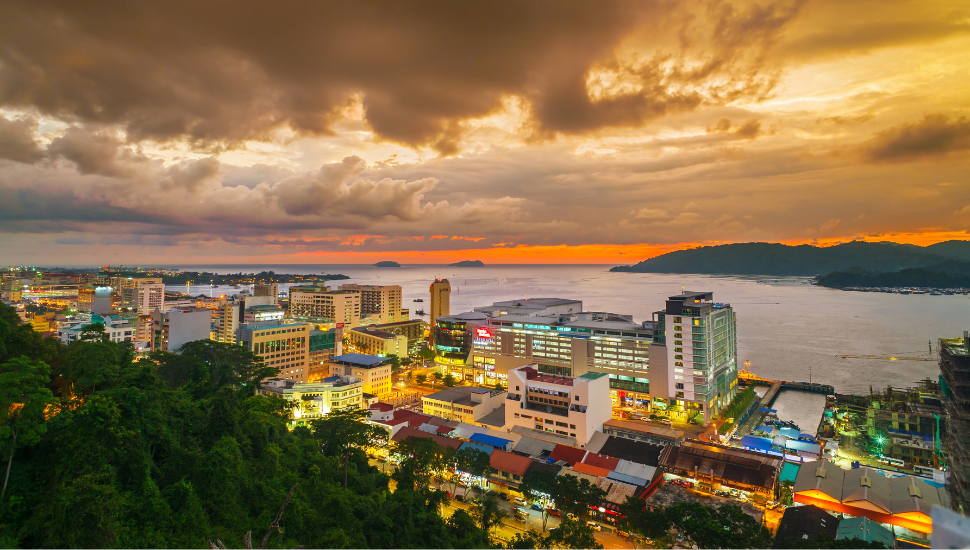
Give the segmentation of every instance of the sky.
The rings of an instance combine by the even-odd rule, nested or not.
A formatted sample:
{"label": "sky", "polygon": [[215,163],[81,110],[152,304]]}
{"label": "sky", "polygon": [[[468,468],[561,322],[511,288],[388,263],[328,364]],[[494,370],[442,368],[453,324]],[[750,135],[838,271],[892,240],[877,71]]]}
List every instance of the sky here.
{"label": "sky", "polygon": [[970,237],[970,4],[964,1],[846,0],[695,1],[691,0],[304,2],[227,1],[103,2],[7,0],[0,4],[0,264],[51,265],[273,263],[441,263],[473,258],[489,263],[583,263],[628,264],[669,251],[711,244],[759,241],[829,245],[856,239],[921,244]]}

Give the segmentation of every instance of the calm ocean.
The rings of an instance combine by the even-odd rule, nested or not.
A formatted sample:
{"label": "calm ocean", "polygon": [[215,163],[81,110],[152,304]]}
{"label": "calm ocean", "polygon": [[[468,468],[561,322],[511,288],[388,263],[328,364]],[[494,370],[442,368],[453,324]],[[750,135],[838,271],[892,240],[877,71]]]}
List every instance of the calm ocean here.
{"label": "calm ocean", "polygon": [[[730,303],[738,314],[739,361],[750,361],[749,370],[771,379],[815,381],[834,385],[839,393],[868,393],[869,387],[908,386],[925,377],[937,378],[938,370],[936,362],[858,358],[842,359],[835,355],[919,355],[928,352],[928,343],[938,338],[958,336],[970,328],[970,296],[901,295],[839,291],[810,285],[808,279],[654,274],[609,273],[609,266],[589,265],[500,265],[472,268],[423,265],[406,265],[400,268],[379,268],[357,265],[186,265],[179,268],[222,273],[273,271],[280,273],[308,274],[339,273],[351,276],[350,282],[369,284],[400,284],[403,289],[404,306],[412,311],[428,307],[428,286],[435,277],[448,278],[452,286],[452,314],[501,300],[535,297],[563,297],[583,300],[585,310],[632,314],[635,321],[650,320],[654,311],[661,309],[667,296],[680,293],[682,289],[714,292],[715,301]],[[238,291],[228,287],[190,286],[191,294],[219,295]],[[423,298],[425,303],[413,303],[414,298]],[[168,287],[184,291],[186,287]]]}

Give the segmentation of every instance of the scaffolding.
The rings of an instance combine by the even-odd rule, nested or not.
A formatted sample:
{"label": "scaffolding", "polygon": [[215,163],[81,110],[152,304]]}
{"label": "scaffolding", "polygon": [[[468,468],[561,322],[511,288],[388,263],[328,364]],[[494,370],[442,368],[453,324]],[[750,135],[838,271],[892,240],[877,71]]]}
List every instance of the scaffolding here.
{"label": "scaffolding", "polygon": [[970,332],[964,331],[963,338],[940,339],[939,346],[940,384],[943,396],[943,404],[947,418],[945,442],[944,446],[950,475],[947,487],[955,508],[965,513],[970,511]]}

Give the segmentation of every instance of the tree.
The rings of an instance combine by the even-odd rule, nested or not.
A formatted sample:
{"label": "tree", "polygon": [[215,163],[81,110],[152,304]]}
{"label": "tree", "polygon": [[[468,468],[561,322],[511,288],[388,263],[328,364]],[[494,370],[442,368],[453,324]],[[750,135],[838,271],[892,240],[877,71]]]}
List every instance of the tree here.
{"label": "tree", "polygon": [[109,341],[109,337],[105,329],[104,323],[92,323],[82,327],[82,331],[78,339],[85,342],[94,342],[96,341],[105,342]]}
{"label": "tree", "polygon": [[663,509],[667,519],[688,545],[699,548],[766,548],[771,545],[772,539],[770,531],[736,505],[726,505],[719,508],[710,507],[694,502],[682,502]]}
{"label": "tree", "polygon": [[422,349],[417,352],[417,356],[422,360],[426,362],[434,360],[435,356],[435,352],[430,349]]}
{"label": "tree", "polygon": [[[551,498],[555,491],[556,480],[558,476],[552,472],[547,470],[535,470],[524,478],[520,486],[520,490],[530,505],[547,498]],[[548,507],[542,506],[541,516],[542,520],[542,532],[546,531],[548,516]]]}
{"label": "tree", "polygon": [[21,357],[0,365],[0,439],[7,458],[7,463],[3,486],[0,492],[1,503],[7,489],[11,467],[16,450],[36,443],[46,431],[45,412],[48,406],[54,402],[53,394],[46,386],[49,380],[50,369],[45,363]]}
{"label": "tree", "polygon": [[451,447],[443,447],[439,445],[430,437],[419,437],[409,436],[396,445],[395,452],[403,457],[399,470],[410,469],[410,474],[420,487],[427,486],[432,476],[445,468],[453,462],[454,452]]}
{"label": "tree", "polygon": [[563,517],[559,527],[551,531],[545,542],[545,547],[551,548],[572,549],[580,549],[584,548],[595,549],[601,549],[604,547],[596,541],[595,536],[591,528],[586,524],[580,520],[574,520],[567,517]]}
{"label": "tree", "polygon": [[394,354],[389,354],[385,357],[390,360],[390,363],[392,367],[392,371],[395,371],[401,368],[402,365],[401,360],[398,355]]}
{"label": "tree", "polygon": [[347,490],[348,469],[351,454],[355,451],[387,439],[387,432],[381,428],[365,423],[370,413],[365,410],[345,410],[332,411],[326,416],[312,422],[313,435],[317,440],[323,452],[331,456],[339,456],[343,463],[343,488]]}
{"label": "tree", "polygon": [[422,385],[427,381],[428,376],[425,374],[418,374],[415,378],[417,384]]}
{"label": "tree", "polygon": [[[96,391],[98,385],[114,381],[120,373],[120,363],[127,359],[126,355],[119,344],[104,340],[92,339],[75,341],[69,345],[65,360],[69,379],[73,381],[77,393],[82,393],[82,390]],[[98,334],[95,332],[86,334]]]}
{"label": "tree", "polygon": [[473,500],[472,506],[470,512],[482,531],[488,536],[493,528],[499,524],[507,516],[507,512],[500,507],[496,499],[489,497],[481,497]]}
{"label": "tree", "polygon": [[449,374],[444,377],[443,382],[447,387],[453,387],[458,383],[453,375],[449,373]]}
{"label": "tree", "polygon": [[786,480],[781,482],[779,494],[780,492],[779,501],[786,506],[789,506],[793,504],[793,494],[794,480]]}
{"label": "tree", "polygon": [[643,501],[635,497],[628,497],[625,502],[621,504],[619,512],[622,517],[619,521],[619,525],[625,529],[631,536],[638,549],[646,539],[660,539],[668,535],[672,524],[662,509],[655,511],[646,509]]}
{"label": "tree", "polygon": [[476,478],[483,478],[487,476],[490,471],[491,467],[490,459],[489,455],[477,449],[467,447],[457,450],[455,457],[455,464],[456,474],[459,472],[464,472]]}
{"label": "tree", "polygon": [[575,514],[579,518],[587,517],[590,508],[599,506],[606,496],[606,492],[591,483],[586,479],[581,479],[568,475],[559,475],[556,479],[552,495],[553,499],[561,510]]}
{"label": "tree", "polygon": [[856,538],[835,540],[823,534],[811,539],[797,539],[775,540],[773,548],[782,549],[881,549],[886,547],[883,543],[876,541],[868,541]]}

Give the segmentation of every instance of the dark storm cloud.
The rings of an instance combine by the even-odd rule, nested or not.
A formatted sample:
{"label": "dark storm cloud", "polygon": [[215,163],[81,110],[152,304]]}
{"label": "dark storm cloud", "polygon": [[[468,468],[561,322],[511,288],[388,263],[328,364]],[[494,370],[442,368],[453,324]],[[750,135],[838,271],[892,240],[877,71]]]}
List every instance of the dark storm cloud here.
{"label": "dark storm cloud", "polygon": [[33,135],[37,126],[36,122],[28,118],[10,120],[0,117],[0,158],[7,159],[29,164],[39,161],[45,157],[44,151],[35,140]]}
{"label": "dark storm cloud", "polygon": [[[182,1],[86,3],[30,0],[5,2],[0,13],[0,105],[34,109],[67,119],[124,125],[130,140],[187,138],[200,146],[219,147],[218,143],[261,138],[284,125],[306,134],[328,134],[341,109],[355,97],[362,97],[367,122],[381,137],[411,145],[427,144],[446,156],[457,152],[462,119],[484,115],[497,108],[505,94],[520,95],[533,103],[537,135],[552,132],[578,133],[606,126],[634,126],[667,113],[695,109],[702,103],[763,95],[775,82],[760,73],[760,55],[798,11],[799,2],[780,2],[738,10],[720,2],[699,5],[639,0],[479,2],[427,1],[372,3]],[[640,83],[637,90],[592,99],[587,91],[586,75],[596,64],[612,65],[614,48],[634,31],[664,37],[677,27],[703,37],[719,50],[699,68],[685,68],[677,43],[648,62],[622,68]],[[722,81],[708,96],[672,88],[715,77]],[[704,13],[705,27],[693,23],[695,12]]]}
{"label": "dark storm cloud", "polygon": [[78,172],[82,174],[94,174],[112,177],[132,176],[135,172],[131,166],[126,166],[119,164],[119,156],[125,156],[127,160],[137,160],[148,162],[147,158],[131,154],[130,150],[123,148],[119,139],[115,135],[95,133],[83,128],[70,127],[64,135],[53,140],[47,150],[50,157],[61,157],[75,164]]}
{"label": "dark storm cloud", "polygon": [[[168,224],[177,223],[177,219],[166,216],[142,212],[113,205],[106,201],[95,201],[82,199],[67,191],[55,192],[50,191],[42,192],[31,189],[0,189],[0,221],[12,222],[23,221],[32,221],[101,223],[114,222],[130,222],[150,224]],[[7,230],[15,228],[17,224],[8,224]]]}
{"label": "dark storm cloud", "polygon": [[964,151],[970,149],[970,121],[965,117],[951,118],[943,114],[929,114],[917,122],[895,126],[880,132],[863,145],[864,156],[871,162],[911,161],[930,156],[938,156],[957,151]]}

